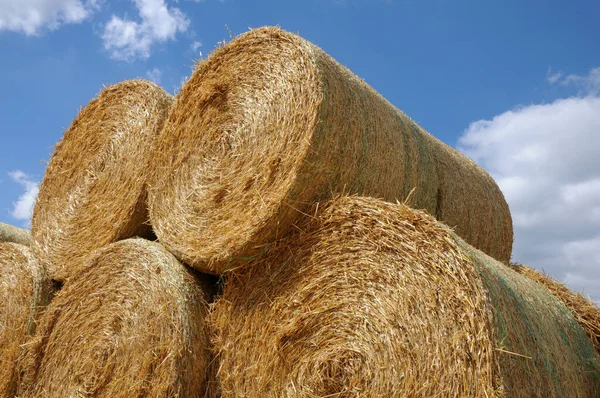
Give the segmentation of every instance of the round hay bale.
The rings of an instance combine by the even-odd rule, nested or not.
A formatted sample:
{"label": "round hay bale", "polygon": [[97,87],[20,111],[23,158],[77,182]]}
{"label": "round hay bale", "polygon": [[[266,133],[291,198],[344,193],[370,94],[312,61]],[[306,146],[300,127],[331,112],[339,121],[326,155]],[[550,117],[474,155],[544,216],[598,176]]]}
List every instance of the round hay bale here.
{"label": "round hay bale", "polygon": [[433,219],[420,212],[412,212],[407,207],[361,198],[342,198],[323,209],[305,230],[286,239],[268,254],[248,267],[226,273],[224,291],[209,318],[218,364],[217,376],[223,397],[386,397],[400,396],[421,397],[491,397],[498,393],[494,378],[494,358],[485,292],[474,267],[454,245],[447,229],[438,227]]}
{"label": "round hay bale", "polygon": [[29,335],[34,332],[37,318],[41,310],[49,301],[51,297],[50,285],[43,268],[35,259],[30,249],[22,244],[0,242],[0,397],[13,397],[16,389],[17,379],[15,369],[15,363],[21,352],[21,346]]}
{"label": "round hay bale", "polygon": [[164,128],[158,138],[149,192],[150,216],[156,235],[177,256],[201,271],[215,273],[237,266],[240,260],[252,259],[299,222],[299,217],[313,213],[315,203],[339,193],[355,193],[394,202],[408,199],[413,207],[425,209],[452,227],[469,242],[502,261],[510,260],[513,235],[509,209],[497,185],[483,169],[430,135],[356,76],[314,45],[297,36],[275,28],[261,28],[242,35],[214,52],[199,65],[177,97]]}
{"label": "round hay bale", "polygon": [[4,223],[0,223],[0,242],[11,242],[29,246],[31,245],[31,235],[29,231]]}
{"label": "round hay bale", "polygon": [[546,288],[566,306],[573,314],[590,339],[596,350],[600,355],[600,308],[592,301],[583,296],[581,293],[577,293],[571,290],[561,283],[548,275],[539,272],[522,264],[511,264],[513,269],[519,273],[533,280]]}
{"label": "round hay bale", "polygon": [[159,244],[141,239],[129,239],[112,244],[95,252],[83,268],[66,282],[42,316],[36,333],[29,343],[19,367],[22,380],[21,397],[73,397],[78,396],[113,397],[201,397],[204,393],[210,351],[204,322],[207,310],[206,283],[181,264]]}
{"label": "round hay bale", "polygon": [[498,354],[498,360],[504,394],[508,397],[583,397],[596,398],[600,389],[600,364],[599,359],[590,340],[572,312],[559,300],[546,289],[534,281],[516,272],[508,266],[497,261],[470,246],[455,235],[455,240],[465,253],[471,257],[481,276],[493,307],[488,311],[493,315],[496,340],[495,350]]}
{"label": "round hay bale", "polygon": [[225,273],[225,288],[208,320],[218,364],[217,376],[223,397],[384,397],[399,396],[422,397],[562,397],[566,396],[595,397],[600,388],[600,367],[590,341],[566,307],[544,289],[501,263],[474,249],[430,216],[402,205],[385,203],[374,198],[338,198],[321,208],[314,218],[251,265]]}
{"label": "round hay bale", "polygon": [[63,281],[81,267],[89,255],[96,249],[118,240],[134,236],[151,236],[151,229],[147,222],[146,187],[146,167],[151,158],[153,140],[164,122],[172,97],[161,88],[153,83],[142,80],[130,80],[106,88],[79,113],[58,144],[46,170],[33,212],[32,231],[36,256],[47,265],[47,269],[52,278]]}

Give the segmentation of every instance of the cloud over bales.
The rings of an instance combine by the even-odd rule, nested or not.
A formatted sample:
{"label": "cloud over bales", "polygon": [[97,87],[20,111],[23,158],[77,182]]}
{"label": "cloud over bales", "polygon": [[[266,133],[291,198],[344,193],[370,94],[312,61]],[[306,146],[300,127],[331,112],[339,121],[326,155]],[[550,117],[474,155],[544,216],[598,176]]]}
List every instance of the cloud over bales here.
{"label": "cloud over bales", "polygon": [[105,26],[102,38],[105,48],[113,59],[129,61],[136,59],[146,59],[150,57],[152,46],[156,43],[160,43],[175,39],[177,33],[186,32],[191,22],[180,9],[167,6],[164,0],[134,0],[140,17],[140,21],[127,20],[114,15]]}
{"label": "cloud over bales", "polygon": [[10,215],[17,220],[24,221],[24,226],[29,227],[34,205],[39,189],[39,183],[31,179],[32,178],[20,170],[16,170],[8,173],[10,178],[15,182],[22,186],[24,193],[20,195],[16,202],[13,202],[13,209]]}
{"label": "cloud over bales", "polygon": [[548,104],[526,106],[502,113],[491,120],[482,120],[472,123],[459,140],[459,149],[479,163],[493,175],[504,193],[511,208],[515,230],[514,260],[544,270],[578,291],[582,290],[594,300],[600,303],[600,155],[600,98],[590,89],[590,95],[557,100]]}

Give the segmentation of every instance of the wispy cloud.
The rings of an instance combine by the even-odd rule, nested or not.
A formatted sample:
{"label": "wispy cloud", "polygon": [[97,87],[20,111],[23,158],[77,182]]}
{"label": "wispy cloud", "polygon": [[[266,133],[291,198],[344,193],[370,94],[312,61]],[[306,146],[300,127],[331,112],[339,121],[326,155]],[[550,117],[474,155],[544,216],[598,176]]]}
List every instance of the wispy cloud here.
{"label": "wispy cloud", "polygon": [[149,70],[145,73],[147,78],[155,83],[160,85],[162,75],[162,71],[159,68],[155,67],[153,69]]}
{"label": "wispy cloud", "polygon": [[44,29],[54,30],[65,24],[69,24],[80,23],[92,15],[99,7],[99,0],[0,0],[0,30],[5,30],[23,33],[27,35],[39,35]]}
{"label": "wispy cloud", "polygon": [[573,86],[578,88],[585,95],[600,95],[600,67],[597,67],[590,70],[587,75],[570,74],[565,77],[561,72],[553,73],[549,67],[549,69],[546,77],[548,82],[552,84],[558,84],[564,86]]}
{"label": "wispy cloud", "polygon": [[29,227],[35,201],[37,195],[39,191],[39,183],[20,170],[16,170],[8,173],[10,178],[15,182],[22,186],[24,193],[20,195],[16,202],[13,202],[13,209],[11,213],[12,217],[18,220],[24,221],[26,227]]}
{"label": "wispy cloud", "polygon": [[191,44],[190,48],[192,52],[196,53],[201,46],[202,48],[203,43],[199,41],[195,41]]}
{"label": "wispy cloud", "polygon": [[124,19],[114,15],[105,26],[102,36],[104,47],[110,54],[111,58],[118,60],[131,61],[135,59],[146,59],[150,57],[152,46],[156,43],[161,43],[175,39],[177,33],[185,32],[189,26],[190,22],[186,15],[178,8],[168,7],[164,0],[134,0],[140,17],[140,21]]}

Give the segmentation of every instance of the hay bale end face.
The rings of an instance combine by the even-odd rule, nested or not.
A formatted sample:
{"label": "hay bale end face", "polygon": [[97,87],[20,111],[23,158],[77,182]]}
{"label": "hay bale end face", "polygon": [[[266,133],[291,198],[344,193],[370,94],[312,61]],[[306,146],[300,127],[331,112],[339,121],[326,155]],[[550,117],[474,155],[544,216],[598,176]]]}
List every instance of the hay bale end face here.
{"label": "hay bale end face", "polygon": [[178,96],[164,128],[159,136],[149,196],[150,217],[157,236],[179,258],[205,272],[219,273],[263,251],[270,243],[283,236],[305,214],[313,214],[315,203],[336,194],[347,193],[381,198],[393,202],[409,198],[412,207],[425,209],[447,223],[469,242],[502,261],[510,260],[512,241],[512,223],[507,204],[496,184],[483,169],[427,133],[360,79],[321,50],[304,39],[276,28],[261,28],[242,35],[214,52],[199,65]]}
{"label": "hay bale end face", "polygon": [[151,159],[153,141],[163,123],[172,100],[171,96],[155,84],[144,80],[130,80],[106,88],[81,111],[57,145],[43,179],[34,209],[32,221],[32,233],[36,256],[45,263],[52,278],[63,281],[77,270],[94,250],[118,240],[133,236],[149,236],[152,230],[147,223],[146,186],[147,164]]}
{"label": "hay bale end face", "polygon": [[51,296],[50,285],[43,269],[35,259],[30,249],[20,244],[0,242],[0,397],[13,397],[16,389],[18,378],[15,371],[15,363],[21,352],[21,345],[25,343],[27,337],[35,331],[36,320],[41,310],[49,301]]}
{"label": "hay bale end face", "polygon": [[204,323],[207,310],[207,286],[157,243],[138,239],[130,239],[113,244],[95,252],[83,268],[66,282],[42,316],[36,334],[28,343],[19,370],[22,381],[21,397],[52,397],[85,396],[119,397],[160,396],[201,397],[205,390],[210,351]]}
{"label": "hay bale end face", "polygon": [[600,355],[600,309],[596,304],[579,293],[574,292],[558,281],[547,275],[521,264],[512,264],[512,268],[521,274],[535,281],[546,288],[556,297],[572,312],[579,323],[590,339],[596,350]]}
{"label": "hay bale end face", "polygon": [[223,294],[209,317],[218,364],[217,377],[224,397],[382,397],[405,396],[492,397],[498,393],[494,378],[493,346],[486,308],[486,296],[474,267],[453,244],[448,230],[438,227],[433,219],[405,207],[363,198],[340,198],[321,212],[306,230],[281,242],[278,247],[248,267],[225,274],[226,281]]}
{"label": "hay bale end face", "polygon": [[0,223],[0,242],[9,242],[16,243],[28,246],[32,245],[31,244],[31,235],[29,231],[4,223]]}

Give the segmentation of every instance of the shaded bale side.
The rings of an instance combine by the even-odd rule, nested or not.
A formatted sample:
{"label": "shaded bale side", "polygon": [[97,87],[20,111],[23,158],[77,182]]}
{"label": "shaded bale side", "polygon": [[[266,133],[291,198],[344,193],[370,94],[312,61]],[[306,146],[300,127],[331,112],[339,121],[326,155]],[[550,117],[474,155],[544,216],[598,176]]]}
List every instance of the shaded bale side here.
{"label": "shaded bale side", "polygon": [[513,269],[519,273],[535,281],[547,289],[565,305],[572,313],[590,339],[596,350],[600,355],[600,308],[592,301],[583,296],[581,293],[577,293],[571,290],[555,279],[538,271],[521,264],[511,264]]}
{"label": "shaded bale side", "polygon": [[63,281],[79,269],[88,256],[96,249],[118,240],[134,236],[151,236],[151,229],[147,222],[146,166],[151,159],[151,146],[166,117],[168,108],[172,102],[172,97],[161,88],[153,83],[142,80],[129,80],[106,88],[82,110],[64,134],[49,162],[35,205],[32,220],[32,233],[36,256],[45,263],[52,278]]}
{"label": "shaded bale side", "polygon": [[276,28],[261,28],[242,35],[214,52],[198,66],[189,81],[185,83],[158,138],[149,192],[150,216],[156,235],[175,255],[203,272],[220,273],[260,254],[273,242],[282,237],[306,214],[313,214],[315,203],[341,193],[356,193],[392,201],[408,199],[413,207],[425,209],[452,227],[470,243],[502,261],[509,262],[513,237],[511,216],[506,202],[497,185],[482,168],[430,135],[366,84],[316,46],[299,37]]}
{"label": "shaded bale side", "polygon": [[31,235],[29,231],[4,223],[0,223],[0,242],[9,242],[16,243],[28,246],[32,245],[31,244]]}
{"label": "shaded bale side", "polygon": [[475,268],[453,243],[448,229],[438,226],[431,217],[403,206],[365,198],[339,198],[328,205],[300,232],[283,240],[265,256],[246,267],[226,273],[224,292],[214,306],[208,320],[218,363],[217,377],[223,397],[434,397],[489,397],[501,395],[494,373],[493,335],[487,309],[486,295]]}
{"label": "shaded bale side", "polygon": [[50,285],[43,268],[36,260],[28,247],[14,243],[0,242],[0,397],[13,397],[16,391],[17,379],[15,369],[15,363],[21,351],[21,345],[25,342],[27,337],[35,331],[37,319],[42,308],[50,301],[51,295]]}
{"label": "shaded bale side", "polygon": [[455,236],[458,243],[471,257],[483,280],[493,305],[495,330],[504,390],[508,397],[597,397],[600,390],[600,365],[593,345],[571,311],[544,287],[475,249]]}
{"label": "shaded bale side", "polygon": [[209,288],[204,281],[181,264],[159,244],[141,239],[129,239],[112,244],[95,252],[82,269],[66,282],[42,316],[37,331],[26,347],[26,351],[19,364],[19,373],[21,380],[20,397],[65,397],[70,396],[125,397],[151,396],[156,397],[201,397],[205,391],[210,352],[205,325],[207,292]]}

